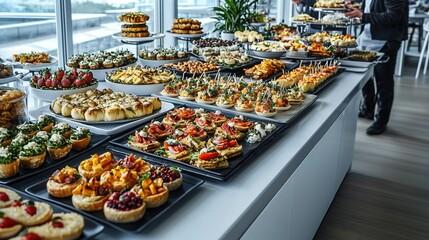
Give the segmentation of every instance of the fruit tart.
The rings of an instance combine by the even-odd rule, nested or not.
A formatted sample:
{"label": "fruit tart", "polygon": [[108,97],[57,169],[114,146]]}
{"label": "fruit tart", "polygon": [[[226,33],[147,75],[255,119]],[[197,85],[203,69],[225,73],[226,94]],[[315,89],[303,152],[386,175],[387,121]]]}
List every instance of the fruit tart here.
{"label": "fruit tart", "polygon": [[165,123],[162,123],[158,121],[154,121],[150,124],[149,125],[147,131],[149,135],[153,137],[158,140],[161,139],[163,139],[173,134],[174,133],[174,129],[169,125]]}
{"label": "fruit tart", "polygon": [[79,164],[78,170],[81,175],[87,179],[94,178],[98,178],[105,172],[110,170],[115,167],[115,166],[117,162],[115,161],[113,156],[111,152],[107,152],[100,155],[97,154],[91,155],[91,157],[85,160],[81,161],[80,166]]}
{"label": "fruit tart", "polygon": [[122,193],[116,192],[111,195],[104,205],[103,210],[105,216],[107,220],[114,222],[120,223],[124,223],[135,222],[141,219],[144,215],[146,211],[146,204],[138,194],[134,192],[128,191]]}
{"label": "fruit tart", "polygon": [[207,146],[209,148],[213,148],[219,152],[221,156],[225,156],[229,159],[231,159],[238,156],[242,154],[243,150],[242,149],[242,145],[238,144],[237,140],[233,139],[231,139],[229,135],[216,135],[208,141]]}
{"label": "fruit tart", "polygon": [[69,152],[71,151],[72,147],[72,143],[68,140],[62,135],[58,133],[53,133],[49,139],[46,144],[47,146],[47,150],[51,158],[55,160],[60,159],[66,157]]}
{"label": "fruit tart", "polygon": [[218,127],[215,132],[215,135],[228,135],[231,139],[240,140],[244,138],[245,136],[245,134],[241,132],[235,127],[235,123],[233,122],[226,122],[222,124],[221,127]]}
{"label": "fruit tart", "polygon": [[137,158],[132,154],[126,156],[122,159],[119,159],[118,161],[118,165],[125,167],[132,170],[136,171],[139,176],[140,176],[150,171],[151,167],[151,166],[148,162],[144,161],[141,157]]}
{"label": "fruit tart", "polygon": [[163,149],[158,149],[155,153],[160,155],[164,155],[165,157],[183,162],[189,162],[189,161],[191,157],[191,152],[187,146],[183,144],[178,140],[174,138],[169,138],[164,141]]}
{"label": "fruit tart", "polygon": [[104,172],[100,177],[100,181],[101,183],[105,182],[109,182],[112,186],[111,189],[116,192],[122,191],[122,190],[131,188],[133,186],[138,183],[139,176],[135,170],[132,170],[123,166],[119,165],[109,171]]}
{"label": "fruit tart", "polygon": [[191,164],[201,168],[213,170],[214,169],[221,169],[228,168],[229,164],[226,156],[223,156],[217,151],[213,148],[205,148],[200,151],[200,153],[197,158],[193,159],[192,158]]}
{"label": "fruit tart", "polygon": [[56,170],[51,176],[48,181],[46,186],[49,194],[54,197],[63,198],[72,196],[72,192],[77,186],[81,184],[83,180],[76,169],[70,166],[66,166],[60,170]]}
{"label": "fruit tart", "polygon": [[158,178],[153,181],[150,177],[150,173],[143,175],[141,179],[139,184],[133,187],[131,191],[137,193],[143,200],[146,204],[148,208],[155,208],[160,206],[166,203],[168,199],[169,195],[168,189],[163,186],[163,178]]}
{"label": "fruit tart", "polygon": [[175,190],[182,186],[183,181],[183,177],[181,173],[181,169],[176,167],[169,167],[165,165],[158,165],[160,166],[155,166],[151,169],[150,173],[150,177],[153,181],[154,180],[158,178],[162,178],[164,183],[162,185],[170,191],[171,191]]}
{"label": "fruit tart", "polygon": [[48,221],[52,217],[53,211],[50,205],[43,202],[25,201],[14,201],[10,207],[1,210],[8,216],[14,219],[18,222],[26,226],[32,226],[39,225]]}
{"label": "fruit tart", "polygon": [[240,131],[248,131],[253,125],[253,123],[246,117],[242,115],[237,115],[234,117],[227,121],[227,123],[234,123],[235,128]]}
{"label": "fruit tart", "polygon": [[28,136],[30,138],[34,136],[39,130],[39,128],[37,124],[29,122],[26,122],[22,124],[17,126],[16,129],[17,127],[18,132]]}
{"label": "fruit tart", "polygon": [[144,129],[139,131],[135,131],[135,132],[134,136],[129,136],[127,144],[128,144],[128,146],[148,152],[153,152],[157,149],[159,148],[160,144],[155,138],[151,136]]}
{"label": "fruit tart", "polygon": [[18,157],[11,152],[6,148],[0,146],[0,178],[8,178],[13,176],[17,174],[19,170],[20,161]]}
{"label": "fruit tart", "polygon": [[0,127],[0,146],[4,146],[5,147],[7,146],[11,143],[14,136],[13,131],[7,129],[2,127]]}
{"label": "fruit tart", "polygon": [[12,218],[11,218],[4,214],[6,213],[0,211],[0,239],[4,239],[9,238],[18,234],[18,232],[22,229],[22,225]]}
{"label": "fruit tart", "polygon": [[32,142],[36,142],[36,143],[40,144],[46,148],[47,141],[50,139],[50,136],[48,132],[44,131],[39,131],[31,140]]}
{"label": "fruit tart", "polygon": [[58,123],[54,125],[52,129],[52,133],[57,133],[62,135],[67,139],[69,139],[73,131],[70,125],[66,123]]}
{"label": "fruit tart", "polygon": [[13,154],[18,155],[19,153],[23,148],[23,146],[27,144],[30,140],[30,138],[26,135],[20,132],[13,138],[13,139],[8,147],[8,150]]}
{"label": "fruit tart", "polygon": [[51,132],[52,129],[56,122],[55,121],[53,117],[46,115],[40,115],[38,118],[37,124],[40,130],[42,131]]}
{"label": "fruit tart", "polygon": [[76,151],[80,151],[88,147],[89,144],[91,140],[91,135],[90,131],[86,128],[82,127],[76,127],[78,128],[74,129],[70,137],[70,141],[72,144],[72,149]]}
{"label": "fruit tart", "polygon": [[44,240],[43,238],[35,233],[31,232],[27,232],[26,234],[25,232],[21,235],[20,233],[18,236],[8,239],[11,240]]}
{"label": "fruit tart", "polygon": [[29,233],[37,234],[41,239],[48,240],[67,240],[78,239],[82,235],[85,226],[84,219],[80,214],[76,213],[56,213],[52,215],[52,220],[42,225],[28,228]]}
{"label": "fruit tart", "polygon": [[20,164],[25,168],[29,168],[32,169],[40,167],[44,162],[45,161],[46,153],[46,148],[42,145],[38,143],[30,141],[28,144],[24,145],[22,150],[19,153]]}
{"label": "fruit tart", "polygon": [[111,185],[109,182],[105,182],[101,183],[95,178],[91,178],[87,181],[85,180],[80,184],[73,190],[72,201],[73,205],[77,208],[84,211],[98,211],[103,209],[103,205],[107,200],[111,192]]}
{"label": "fruit tart", "polygon": [[214,133],[217,126],[214,120],[207,116],[202,116],[195,119],[195,124],[200,127],[204,129],[207,133]]}
{"label": "fruit tart", "polygon": [[15,201],[17,201],[21,199],[21,197],[14,191],[7,188],[0,187],[0,208],[3,208],[8,207]]}

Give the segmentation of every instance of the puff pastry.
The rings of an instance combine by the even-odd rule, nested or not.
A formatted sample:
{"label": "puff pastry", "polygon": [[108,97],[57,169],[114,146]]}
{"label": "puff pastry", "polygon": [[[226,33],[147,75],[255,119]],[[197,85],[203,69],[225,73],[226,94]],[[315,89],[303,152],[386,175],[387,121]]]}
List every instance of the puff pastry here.
{"label": "puff pastry", "polygon": [[49,194],[55,197],[62,198],[68,197],[72,196],[72,192],[78,185],[82,184],[83,179],[78,173],[77,169],[67,166],[62,169],[55,171],[49,179],[47,183],[47,190]]}
{"label": "puff pastry", "polygon": [[0,208],[2,208],[9,207],[14,201],[19,200],[22,198],[14,191],[7,188],[0,187]]}
{"label": "puff pastry", "polygon": [[[21,206],[11,206],[7,208],[1,209],[5,214],[14,219],[25,226],[33,226],[41,224],[51,219],[53,212],[51,206],[43,202],[23,201]],[[29,208],[33,209],[30,214]]]}
{"label": "puff pastry", "polygon": [[84,218],[80,214],[74,213],[56,213],[52,215],[52,220],[42,225],[28,228],[28,232],[35,233],[41,237],[46,240],[71,240],[79,238],[83,232],[85,224],[84,223]]}

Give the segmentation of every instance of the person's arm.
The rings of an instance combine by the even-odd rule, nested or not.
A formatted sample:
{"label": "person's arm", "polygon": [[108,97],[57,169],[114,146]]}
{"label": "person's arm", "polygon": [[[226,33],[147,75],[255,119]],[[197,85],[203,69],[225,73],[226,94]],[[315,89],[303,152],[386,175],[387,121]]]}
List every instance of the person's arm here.
{"label": "person's arm", "polygon": [[362,13],[362,11],[358,9],[352,9],[352,11],[346,13],[346,17],[359,17],[363,20],[361,22],[364,24],[368,23],[372,24],[383,25],[397,25],[401,22],[403,17],[405,13],[405,0],[388,0],[384,1],[386,6],[386,12],[378,13]]}

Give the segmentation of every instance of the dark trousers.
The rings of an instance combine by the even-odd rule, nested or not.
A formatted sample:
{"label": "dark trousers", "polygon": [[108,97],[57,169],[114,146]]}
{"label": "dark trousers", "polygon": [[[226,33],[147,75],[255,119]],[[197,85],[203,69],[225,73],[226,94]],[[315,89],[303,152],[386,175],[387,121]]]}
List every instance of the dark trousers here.
{"label": "dark trousers", "polygon": [[[380,51],[390,58],[388,62],[377,64],[374,68],[374,78],[370,79],[364,86],[362,90],[363,96],[363,100],[360,107],[360,111],[367,114],[374,114],[375,122],[383,125],[387,125],[389,119],[394,97],[394,74],[397,56],[397,53],[401,45],[401,42],[387,42]],[[375,81],[375,87],[374,84],[374,79]]]}

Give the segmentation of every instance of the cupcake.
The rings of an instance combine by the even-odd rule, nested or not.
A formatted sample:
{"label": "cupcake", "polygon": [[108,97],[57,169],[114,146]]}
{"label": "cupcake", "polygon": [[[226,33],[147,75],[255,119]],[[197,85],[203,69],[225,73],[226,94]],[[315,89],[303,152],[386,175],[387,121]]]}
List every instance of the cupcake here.
{"label": "cupcake", "polygon": [[38,118],[37,124],[40,130],[42,131],[51,132],[52,129],[55,124],[55,121],[53,117],[45,115],[40,115]]}
{"label": "cupcake", "polygon": [[140,197],[139,195],[133,192],[128,191],[123,193],[116,192],[111,195],[104,205],[103,210],[105,217],[110,221],[120,223],[124,223],[135,222],[141,219],[145,213],[146,209],[146,205],[144,201]]}
{"label": "cupcake", "polygon": [[23,149],[19,152],[19,159],[23,167],[32,169],[41,166],[44,162],[46,155],[46,150],[44,146],[38,143],[34,142],[29,142],[28,144],[24,145]]}
{"label": "cupcake", "polygon": [[11,152],[9,152],[7,148],[1,147],[0,148],[0,178],[6,178],[11,177],[17,174],[19,170],[19,165],[20,163],[19,158],[15,157]]}
{"label": "cupcake", "polygon": [[52,133],[57,133],[62,135],[66,138],[69,139],[72,133],[72,129],[69,124],[65,123],[58,123],[52,127]]}
{"label": "cupcake", "polygon": [[70,141],[65,138],[60,134],[56,133],[54,133],[47,142],[47,150],[49,154],[52,159],[60,159],[65,157],[71,150],[72,149],[72,145]]}
{"label": "cupcake", "polygon": [[70,142],[71,140],[73,150],[78,151],[80,151],[86,148],[89,144],[91,139],[91,135],[90,131],[86,128],[82,127],[76,127],[78,128],[74,129],[72,134],[70,137]]}

